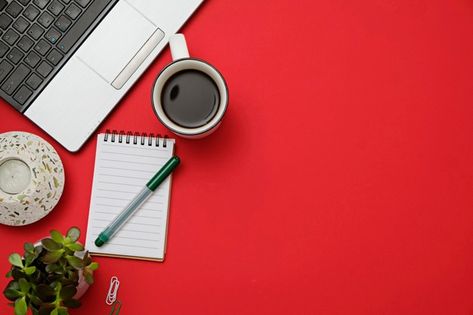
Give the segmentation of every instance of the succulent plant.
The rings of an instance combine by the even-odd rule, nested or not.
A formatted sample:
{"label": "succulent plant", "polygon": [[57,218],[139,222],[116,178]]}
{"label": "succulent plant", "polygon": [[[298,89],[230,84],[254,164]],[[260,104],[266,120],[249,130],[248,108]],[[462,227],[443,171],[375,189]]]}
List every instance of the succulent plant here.
{"label": "succulent plant", "polygon": [[51,238],[43,238],[39,244],[25,243],[23,256],[17,253],[10,254],[9,261],[12,266],[6,277],[13,278],[7,285],[3,293],[6,298],[11,301],[15,315],[26,315],[29,307],[34,315],[63,315],[68,314],[68,308],[76,308],[80,306],[80,302],[74,298],[81,274],[89,285],[93,283],[93,273],[98,267],[98,263],[93,262],[89,254],[81,244],[77,242],[81,231],[76,227],[71,227],[64,236],[54,229],[50,233]]}

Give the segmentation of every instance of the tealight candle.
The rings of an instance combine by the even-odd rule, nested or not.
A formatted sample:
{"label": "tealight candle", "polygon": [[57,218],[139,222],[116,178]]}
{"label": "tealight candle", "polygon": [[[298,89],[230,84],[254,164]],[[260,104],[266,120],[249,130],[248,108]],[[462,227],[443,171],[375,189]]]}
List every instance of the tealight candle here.
{"label": "tealight candle", "polygon": [[29,185],[31,181],[31,172],[29,166],[24,162],[20,160],[16,159],[11,159],[6,161],[0,165],[0,189],[5,192],[9,194],[17,194],[21,192],[26,189]]}

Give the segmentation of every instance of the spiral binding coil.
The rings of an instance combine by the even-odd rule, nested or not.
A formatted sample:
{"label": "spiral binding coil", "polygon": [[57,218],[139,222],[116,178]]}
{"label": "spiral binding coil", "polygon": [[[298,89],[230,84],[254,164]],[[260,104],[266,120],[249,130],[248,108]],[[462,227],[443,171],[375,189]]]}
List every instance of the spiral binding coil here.
{"label": "spiral binding coil", "polygon": [[109,141],[114,143],[114,142],[131,144],[138,145],[138,144],[143,145],[153,146],[160,147],[160,146],[165,147],[167,146],[167,134],[163,137],[159,134],[155,135],[152,133],[148,134],[146,133],[132,132],[130,131],[126,132],[122,130],[121,131],[113,130],[111,131],[107,129],[104,137],[104,141],[107,142]]}

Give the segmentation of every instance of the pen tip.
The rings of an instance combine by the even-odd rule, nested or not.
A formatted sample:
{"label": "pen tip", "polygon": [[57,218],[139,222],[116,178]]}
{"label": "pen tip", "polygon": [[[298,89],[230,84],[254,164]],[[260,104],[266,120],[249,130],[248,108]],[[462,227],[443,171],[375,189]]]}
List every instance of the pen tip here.
{"label": "pen tip", "polygon": [[102,239],[98,238],[95,240],[95,245],[98,247],[100,247],[105,243]]}

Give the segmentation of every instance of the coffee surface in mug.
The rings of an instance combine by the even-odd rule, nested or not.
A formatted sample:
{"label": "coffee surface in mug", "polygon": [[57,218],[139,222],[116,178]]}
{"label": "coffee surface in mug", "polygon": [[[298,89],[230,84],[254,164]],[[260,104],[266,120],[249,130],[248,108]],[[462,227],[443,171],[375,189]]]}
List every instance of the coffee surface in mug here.
{"label": "coffee surface in mug", "polygon": [[219,91],[217,86],[210,76],[198,70],[184,70],[173,74],[165,84],[162,91],[161,101],[163,109],[168,118],[178,125],[187,128],[194,128],[202,126],[208,123],[216,115],[220,101]]}

